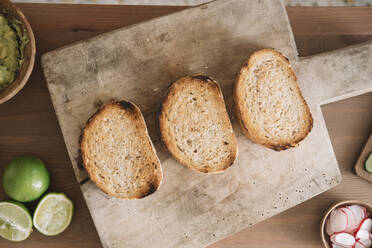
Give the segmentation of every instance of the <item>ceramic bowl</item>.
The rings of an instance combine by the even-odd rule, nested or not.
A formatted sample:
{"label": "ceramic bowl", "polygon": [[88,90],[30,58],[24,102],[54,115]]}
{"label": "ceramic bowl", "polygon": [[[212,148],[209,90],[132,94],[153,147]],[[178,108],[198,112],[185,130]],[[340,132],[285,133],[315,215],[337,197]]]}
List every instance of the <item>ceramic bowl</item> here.
{"label": "ceramic bowl", "polygon": [[14,18],[20,21],[24,27],[24,31],[25,31],[29,41],[25,47],[24,54],[24,62],[21,68],[16,77],[15,81],[10,84],[7,88],[0,92],[0,104],[5,102],[10,99],[18,93],[24,86],[27,82],[34,66],[36,49],[34,35],[30,25],[28,21],[24,15],[21,10],[8,0],[0,0],[0,10],[8,20]]}
{"label": "ceramic bowl", "polygon": [[347,206],[356,204],[362,206],[366,208],[367,212],[372,213],[372,205],[358,200],[350,200],[346,201],[343,201],[336,204],[335,204],[328,209],[326,213],[322,219],[320,227],[320,233],[323,245],[323,247],[328,248],[332,248],[329,235],[326,233],[325,229],[326,221],[331,212],[335,209],[339,207]]}

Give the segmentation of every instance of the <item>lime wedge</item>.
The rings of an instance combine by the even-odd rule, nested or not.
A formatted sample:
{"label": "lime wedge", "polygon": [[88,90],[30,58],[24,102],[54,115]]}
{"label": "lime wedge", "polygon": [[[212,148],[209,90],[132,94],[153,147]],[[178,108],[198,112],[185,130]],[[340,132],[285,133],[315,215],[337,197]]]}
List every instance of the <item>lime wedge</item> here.
{"label": "lime wedge", "polygon": [[48,236],[53,236],[59,234],[65,230],[69,225],[71,221],[73,213],[73,203],[65,194],[61,193],[49,193],[42,198],[37,207],[34,214],[33,219],[35,228],[41,233]]}
{"label": "lime wedge", "polygon": [[13,241],[22,241],[28,238],[32,231],[32,219],[30,213],[24,205],[20,203],[9,201],[0,202],[0,236],[8,240]]}

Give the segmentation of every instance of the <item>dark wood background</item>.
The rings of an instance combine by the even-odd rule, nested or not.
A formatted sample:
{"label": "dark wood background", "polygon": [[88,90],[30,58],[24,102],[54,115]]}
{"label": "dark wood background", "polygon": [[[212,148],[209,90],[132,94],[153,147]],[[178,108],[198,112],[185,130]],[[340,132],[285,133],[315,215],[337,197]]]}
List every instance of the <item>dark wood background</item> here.
{"label": "dark wood background", "polygon": [[[48,166],[52,177],[50,190],[65,192],[73,201],[75,205],[74,217],[70,227],[61,235],[54,237],[44,237],[35,230],[27,241],[14,244],[0,238],[0,247],[56,248],[69,247],[92,248],[101,246],[98,236],[74,175],[46,86],[40,66],[40,55],[55,48],[111,30],[177,11],[186,7],[114,6],[84,5],[18,4],[28,18],[35,32],[37,48],[37,58],[34,70],[28,83],[18,95],[0,107],[0,174],[8,162],[15,156],[29,154],[40,157]],[[319,226],[321,216],[332,203],[348,199],[358,199],[372,203],[372,185],[356,176],[353,171],[353,167],[365,142],[372,130],[372,92],[342,101],[324,106],[323,111],[332,142],[343,176],[343,181],[339,186],[283,213],[236,234],[211,246],[212,248],[273,247],[293,248],[302,247],[320,247]],[[287,9],[300,55],[306,56],[347,46],[372,39],[372,8],[318,7],[288,7]],[[0,189],[0,199],[6,199],[5,193]],[[33,204],[27,204],[33,210]]]}

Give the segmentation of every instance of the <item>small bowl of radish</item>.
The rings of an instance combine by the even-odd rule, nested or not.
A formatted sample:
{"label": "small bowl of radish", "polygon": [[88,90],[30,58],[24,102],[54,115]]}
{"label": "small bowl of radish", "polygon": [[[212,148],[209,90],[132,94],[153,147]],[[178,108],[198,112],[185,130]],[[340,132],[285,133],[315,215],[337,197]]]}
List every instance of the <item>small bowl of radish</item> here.
{"label": "small bowl of radish", "polygon": [[372,226],[372,205],[356,200],[350,200],[348,201],[344,201],[336,204],[329,209],[323,218],[321,224],[321,236],[323,244],[325,248],[368,248],[372,247],[372,236],[371,232]]}

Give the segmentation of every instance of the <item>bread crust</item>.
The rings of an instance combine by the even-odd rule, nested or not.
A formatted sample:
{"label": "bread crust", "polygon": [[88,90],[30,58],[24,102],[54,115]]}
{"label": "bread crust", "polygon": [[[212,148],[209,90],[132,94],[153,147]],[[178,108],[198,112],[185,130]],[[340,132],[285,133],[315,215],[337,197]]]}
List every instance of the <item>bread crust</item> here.
{"label": "bread crust", "polygon": [[159,130],[161,139],[166,148],[173,156],[178,162],[190,169],[197,172],[204,173],[213,174],[220,173],[224,171],[232,165],[233,165],[238,155],[238,149],[237,142],[235,136],[232,131],[233,142],[230,156],[228,160],[222,165],[220,169],[216,171],[211,168],[199,168],[189,163],[178,154],[176,149],[177,144],[170,140],[166,133],[167,128],[165,124],[166,123],[165,112],[169,108],[171,104],[171,100],[182,85],[190,81],[195,81],[208,84],[213,91],[213,95],[219,98],[220,102],[222,108],[223,107],[226,114],[224,116],[220,116],[228,125],[224,127],[232,130],[231,123],[227,113],[221,89],[217,82],[213,79],[211,77],[199,74],[195,74],[195,75],[183,77],[172,84],[167,90],[159,107],[157,116],[158,122],[158,130]]}
{"label": "bread crust", "polygon": [[[122,199],[140,199],[150,195],[156,191],[161,184],[163,176],[162,173],[162,169],[160,161],[157,156],[155,149],[148,134],[145,122],[141,112],[139,108],[134,104],[130,102],[126,101],[113,101],[100,107],[88,120],[85,125],[79,138],[80,149],[79,150],[81,160],[84,168],[87,172],[91,180],[95,183],[97,187],[105,193],[111,196]],[[138,127],[143,129],[142,132],[145,132],[146,141],[150,146],[152,150],[153,154],[153,161],[148,161],[155,165],[156,171],[151,179],[148,183],[146,187],[140,187],[133,192],[127,195],[117,194],[108,190],[107,189],[106,185],[101,182],[98,178],[96,172],[93,167],[87,161],[87,151],[83,148],[85,147],[84,143],[87,142],[86,137],[86,130],[92,128],[92,124],[104,110],[113,106],[117,106],[124,110],[129,111],[133,120],[137,123]]]}
{"label": "bread crust", "polygon": [[[277,51],[273,49],[268,48],[257,51],[250,56],[243,64],[238,72],[234,88],[234,92],[233,96],[234,102],[234,107],[236,114],[238,122],[244,135],[252,141],[256,143],[272,149],[278,151],[286,150],[287,149],[298,146],[300,142],[306,138],[312,130],[313,124],[313,119],[309,108],[305,100],[299,87],[298,81],[294,71],[293,70],[288,59],[284,55]],[[302,102],[306,107],[306,115],[308,124],[304,133],[296,139],[289,142],[283,142],[278,144],[271,142],[266,141],[256,133],[254,132],[254,128],[244,121],[245,119],[250,118],[248,112],[245,108],[245,105],[243,101],[243,97],[238,90],[239,85],[244,83],[244,77],[243,72],[249,69],[253,64],[253,59],[258,56],[265,54],[266,53],[273,53],[280,58],[286,61],[288,65],[288,70],[291,75],[295,80],[295,85],[299,95]]]}

